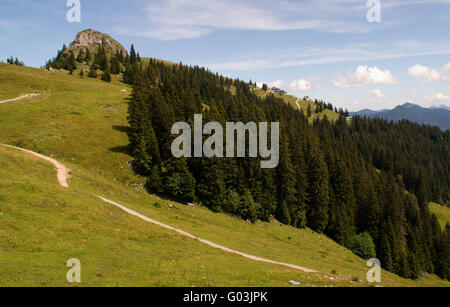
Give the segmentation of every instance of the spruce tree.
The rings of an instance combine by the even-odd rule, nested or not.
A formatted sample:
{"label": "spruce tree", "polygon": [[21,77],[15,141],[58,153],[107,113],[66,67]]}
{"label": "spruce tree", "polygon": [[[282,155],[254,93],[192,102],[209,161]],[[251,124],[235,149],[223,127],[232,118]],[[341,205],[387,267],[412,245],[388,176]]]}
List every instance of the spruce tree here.
{"label": "spruce tree", "polygon": [[307,112],[307,116],[309,119],[312,115],[312,111],[311,106],[312,105],[308,104]]}
{"label": "spruce tree", "polygon": [[439,251],[439,260],[438,272],[437,272],[440,277],[444,279],[450,280],[450,225],[448,222],[447,224],[441,238],[438,251]]}
{"label": "spruce tree", "polygon": [[279,186],[279,202],[281,205],[277,213],[277,218],[282,222],[286,224],[291,224],[292,217],[291,215],[295,208],[297,204],[296,191],[296,182],[294,169],[291,160],[289,149],[289,145],[287,136],[282,135],[280,146],[280,163],[278,168],[279,176],[278,180]]}
{"label": "spruce tree", "polygon": [[86,47],[85,52],[85,57],[84,59],[87,64],[91,64],[90,63],[92,60],[92,55],[88,47],[87,49]]}
{"label": "spruce tree", "polygon": [[319,149],[317,144],[311,143],[308,147],[308,187],[307,192],[309,197],[308,202],[308,210],[307,214],[308,226],[321,234],[325,229],[328,223],[329,196],[328,175],[328,171],[327,166],[324,160],[323,155]]}
{"label": "spruce tree", "polygon": [[204,205],[210,209],[216,212],[220,212],[224,204],[226,197],[226,189],[223,172],[220,166],[221,159],[215,158],[209,159],[205,158],[201,160],[200,168],[201,166],[201,173],[199,173],[199,179],[197,185],[197,189],[199,197],[203,200]]}
{"label": "spruce tree", "polygon": [[70,54],[68,58],[67,68],[66,69],[73,72],[77,67],[76,60],[74,55],[73,52],[70,52]]}
{"label": "spruce tree", "polygon": [[78,52],[77,59],[76,57],[77,62],[82,63],[85,61],[85,54],[83,49],[82,49]]}
{"label": "spruce tree", "polygon": [[150,192],[159,194],[164,192],[164,187],[163,189],[161,174],[158,165],[154,165],[149,178],[148,179],[147,183],[147,187]]}
{"label": "spruce tree", "polygon": [[90,67],[89,74],[88,72],[88,77],[93,78],[97,78],[98,74],[97,76],[97,66],[94,64],[93,63]]}
{"label": "spruce tree", "polygon": [[253,196],[247,189],[241,199],[240,205],[238,211],[240,216],[244,219],[249,221],[253,223],[256,222],[257,218],[258,208],[258,204],[254,203]]}
{"label": "spruce tree", "polygon": [[104,69],[104,71],[101,77],[101,80],[107,82],[111,82],[111,75],[109,65],[107,62],[106,65]]}
{"label": "spruce tree", "polygon": [[131,47],[130,53],[130,57],[129,60],[131,65],[133,65],[137,63],[137,57],[134,46],[133,44]]}

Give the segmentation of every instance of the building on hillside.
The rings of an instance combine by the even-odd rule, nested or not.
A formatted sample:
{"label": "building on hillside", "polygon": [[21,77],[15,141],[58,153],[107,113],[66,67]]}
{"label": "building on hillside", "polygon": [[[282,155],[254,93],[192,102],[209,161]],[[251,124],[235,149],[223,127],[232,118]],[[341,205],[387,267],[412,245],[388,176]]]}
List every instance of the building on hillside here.
{"label": "building on hillside", "polygon": [[288,94],[287,93],[287,92],[283,90],[276,87],[273,87],[269,90],[273,93],[284,95]]}

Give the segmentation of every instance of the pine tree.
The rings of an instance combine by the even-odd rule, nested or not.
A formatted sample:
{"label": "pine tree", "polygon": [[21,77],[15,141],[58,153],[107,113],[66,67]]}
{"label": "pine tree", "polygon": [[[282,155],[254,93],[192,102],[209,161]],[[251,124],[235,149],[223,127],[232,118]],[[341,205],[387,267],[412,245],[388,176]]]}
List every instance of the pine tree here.
{"label": "pine tree", "polygon": [[161,152],[162,158],[165,159],[169,158],[171,155],[171,145],[174,138],[174,135],[171,134],[171,130],[172,126],[175,122],[174,112],[171,106],[167,104],[160,90],[158,89],[153,89],[149,91],[149,95],[147,99],[149,111],[155,132],[156,135],[159,141],[159,145]]}
{"label": "pine tree", "polygon": [[223,204],[223,210],[228,213],[233,214],[238,214],[239,210],[240,202],[240,197],[238,193],[236,191],[232,190],[227,190],[225,200]]}
{"label": "pine tree", "polygon": [[222,207],[223,207],[226,196],[226,188],[224,178],[220,164],[220,159],[217,158],[207,159],[206,158],[201,160],[200,166],[201,168],[201,172],[199,175],[199,180],[197,184],[197,187],[199,198],[202,199],[204,205],[210,209],[216,212],[220,212]]}
{"label": "pine tree", "polygon": [[130,57],[129,60],[131,65],[133,65],[137,63],[137,57],[134,46],[133,44],[131,47],[130,53]]}
{"label": "pine tree", "polygon": [[76,60],[78,61],[76,62],[83,63],[85,60],[85,54],[83,50],[84,49],[81,49],[78,54]]}
{"label": "pine tree", "polygon": [[87,47],[85,50],[85,56],[84,60],[87,64],[91,64],[90,63],[92,60],[92,55],[89,49]]}
{"label": "pine tree", "polygon": [[70,52],[70,54],[68,58],[67,68],[66,69],[73,72],[75,69],[76,71],[77,66],[75,57],[73,53],[74,52]]}
{"label": "pine tree", "polygon": [[328,170],[322,154],[316,144],[309,144],[308,155],[308,183],[309,183],[307,192],[309,197],[308,202],[308,210],[307,214],[308,226],[321,234],[325,229],[328,223],[329,190],[328,181]]}
{"label": "pine tree", "polygon": [[244,219],[249,221],[253,223],[257,221],[258,204],[255,203],[251,193],[247,189],[241,199],[240,205],[238,211],[239,211],[239,215]]}
{"label": "pine tree", "polygon": [[90,67],[89,74],[88,72],[88,77],[92,78],[96,79],[94,78],[97,78],[98,74],[97,76],[97,66],[94,64],[93,63]]}
{"label": "pine tree", "polygon": [[111,76],[110,72],[109,65],[107,62],[106,65],[104,69],[104,71],[101,77],[101,80],[107,82],[111,82]]}
{"label": "pine tree", "polygon": [[441,278],[445,279],[450,280],[450,224],[448,223],[447,223],[444,231],[442,234],[439,245],[438,252],[438,256],[439,262],[438,266],[437,273]]}
{"label": "pine tree", "polygon": [[119,74],[121,72],[121,68],[120,59],[118,55],[117,54],[112,58],[111,65],[111,73],[115,75]]}
{"label": "pine tree", "polygon": [[307,116],[309,119],[312,115],[312,111],[311,106],[309,103],[307,110]]}
{"label": "pine tree", "polygon": [[179,159],[171,158],[166,165],[166,172],[164,173],[164,177],[163,184],[165,192],[173,196],[182,201],[187,202],[193,202],[195,198],[195,190],[196,182],[194,178],[188,169],[186,162],[184,158]]}
{"label": "pine tree", "polygon": [[97,52],[94,57],[94,64],[96,64],[99,68],[100,70],[105,71],[108,66],[108,61],[105,48],[103,45],[100,45],[97,50]]}
{"label": "pine tree", "polygon": [[297,204],[296,191],[296,182],[294,169],[291,160],[289,149],[289,145],[287,137],[282,135],[281,139],[280,148],[280,162],[278,170],[279,174],[278,183],[279,181],[279,202],[281,205],[277,211],[277,219],[286,224],[291,224],[292,218],[292,213]]}
{"label": "pine tree", "polygon": [[381,241],[378,248],[377,249],[377,255],[379,256],[382,267],[387,270],[390,271],[392,270],[392,264],[391,249],[388,238],[386,234],[382,234]]}
{"label": "pine tree", "polygon": [[147,187],[150,192],[159,194],[164,192],[164,187],[163,189],[161,174],[158,165],[154,165],[150,176],[147,182]]}
{"label": "pine tree", "polygon": [[355,224],[356,203],[353,189],[347,169],[342,161],[338,159],[337,161],[332,162],[330,178],[330,181],[332,189],[332,198],[330,202],[329,215],[329,222],[326,233],[337,242],[342,245],[347,246],[351,237],[356,233]]}

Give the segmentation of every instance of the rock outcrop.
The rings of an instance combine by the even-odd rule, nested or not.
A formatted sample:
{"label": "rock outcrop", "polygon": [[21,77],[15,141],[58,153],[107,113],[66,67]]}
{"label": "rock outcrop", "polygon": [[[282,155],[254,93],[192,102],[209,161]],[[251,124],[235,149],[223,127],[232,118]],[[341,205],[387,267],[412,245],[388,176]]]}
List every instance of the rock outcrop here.
{"label": "rock outcrop", "polygon": [[102,44],[105,48],[114,52],[121,51],[126,55],[126,49],[118,42],[109,35],[97,31],[92,29],[88,29],[78,33],[74,41],[70,44],[69,50],[73,50],[77,54],[81,48],[89,48],[91,51],[95,49]]}

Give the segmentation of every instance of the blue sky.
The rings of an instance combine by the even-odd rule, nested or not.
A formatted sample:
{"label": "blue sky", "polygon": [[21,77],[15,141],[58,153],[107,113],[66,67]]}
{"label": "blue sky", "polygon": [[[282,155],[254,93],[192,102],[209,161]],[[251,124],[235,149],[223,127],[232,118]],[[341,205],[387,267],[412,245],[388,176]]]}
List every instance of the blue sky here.
{"label": "blue sky", "polygon": [[282,1],[252,0],[129,0],[125,1],[107,0],[81,0],[81,23],[69,23],[66,18],[67,11],[66,0],[1,0],[0,5],[0,59],[4,60],[11,55],[20,57],[27,65],[38,67],[54,56],[63,43],[70,44],[78,31],[91,28],[110,34],[128,48],[133,42],[142,56],[148,56],[188,64],[205,66],[227,76],[276,85],[295,95],[314,97],[354,111],[366,108],[378,109],[389,108],[405,102],[411,102],[426,106],[450,105],[450,0],[380,0],[381,22],[369,23],[367,19],[367,0],[286,0]]}

